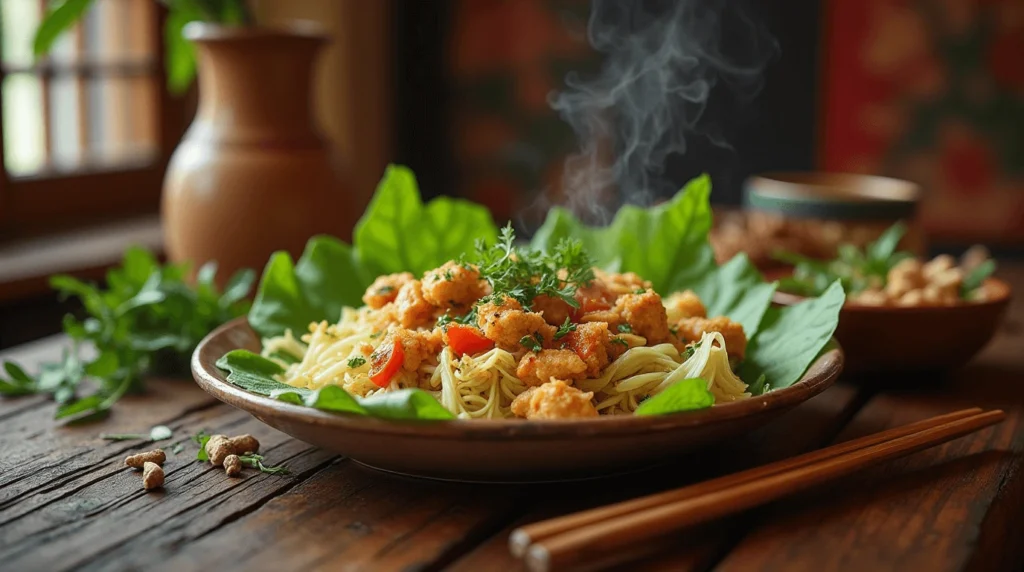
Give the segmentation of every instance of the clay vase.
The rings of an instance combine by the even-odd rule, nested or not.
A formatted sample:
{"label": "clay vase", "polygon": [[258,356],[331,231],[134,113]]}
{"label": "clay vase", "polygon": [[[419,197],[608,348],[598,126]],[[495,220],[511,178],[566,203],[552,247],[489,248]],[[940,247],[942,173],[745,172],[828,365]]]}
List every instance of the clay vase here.
{"label": "clay vase", "polygon": [[260,273],[274,251],[284,249],[297,258],[309,237],[322,233],[347,236],[355,218],[343,204],[347,195],[330,148],[313,117],[312,82],[314,61],[328,39],[312,27],[298,24],[285,28],[230,28],[196,22],[186,26],[185,37],[197,45],[199,97],[197,115],[171,158],[164,182],[162,213],[166,251],[170,261],[192,261],[194,270],[207,261],[217,261],[221,285],[236,269],[251,268]]}

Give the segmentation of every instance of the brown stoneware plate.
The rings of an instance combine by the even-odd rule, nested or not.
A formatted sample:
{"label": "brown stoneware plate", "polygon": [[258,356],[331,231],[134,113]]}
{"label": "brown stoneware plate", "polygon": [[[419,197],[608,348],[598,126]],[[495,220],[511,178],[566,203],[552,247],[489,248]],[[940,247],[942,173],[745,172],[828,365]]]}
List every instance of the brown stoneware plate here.
{"label": "brown stoneware plate", "polygon": [[[991,298],[983,302],[971,302],[953,306],[929,307],[878,307],[848,304],[841,309],[839,323],[835,335],[842,347],[846,358],[844,375],[874,374],[939,373],[957,368],[966,364],[993,338],[1009,304],[1011,293],[1009,284],[991,277],[984,284]],[[773,302],[783,305],[792,305],[804,299],[800,296],[776,291]]]}
{"label": "brown stoneware plate", "polygon": [[228,351],[241,348],[259,352],[260,341],[243,317],[219,327],[201,342],[192,357],[192,370],[198,385],[218,399],[252,414],[259,420],[298,439],[378,469],[415,476],[465,481],[518,482],[593,478],[642,469],[671,460],[688,451],[749,432],[824,390],[836,380],[843,366],[843,352],[837,348],[823,353],[801,380],[790,387],[749,399],[694,412],[648,417],[621,416],[579,421],[463,420],[440,422],[400,422],[334,414],[279,401],[245,391],[226,381],[225,375],[214,363]]}

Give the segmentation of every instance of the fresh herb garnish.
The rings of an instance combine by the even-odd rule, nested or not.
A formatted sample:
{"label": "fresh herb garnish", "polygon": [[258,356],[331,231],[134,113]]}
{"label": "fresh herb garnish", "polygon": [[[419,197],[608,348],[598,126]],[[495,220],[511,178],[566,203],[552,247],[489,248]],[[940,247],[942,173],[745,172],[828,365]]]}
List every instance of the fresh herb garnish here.
{"label": "fresh herb garnish", "polygon": [[471,262],[478,267],[481,277],[491,285],[492,293],[482,301],[494,301],[509,297],[514,298],[525,308],[529,308],[535,298],[542,295],[560,299],[576,309],[580,303],[574,298],[577,289],[590,283],[594,278],[591,260],[579,240],[567,239],[558,242],[549,253],[514,247],[515,235],[510,223],[501,231],[497,243],[488,247],[484,241],[477,241],[475,259]]}
{"label": "fresh herb garnish", "polygon": [[567,335],[571,332],[576,331],[577,325],[570,322],[570,318],[567,316],[565,320],[559,327],[554,335],[554,339],[560,339]]}
{"label": "fresh herb garnish", "polygon": [[619,344],[629,349],[629,345],[627,341],[619,337],[612,337],[610,341],[613,343]]}
{"label": "fresh herb garnish", "polygon": [[793,252],[779,251],[774,254],[775,259],[794,265],[793,275],[780,281],[780,289],[794,294],[809,296],[821,296],[834,281],[839,280],[847,294],[855,294],[872,287],[881,287],[885,285],[889,271],[902,260],[912,257],[910,253],[895,250],[906,231],[906,226],[898,222],[890,227],[876,240],[868,244],[862,249],[850,244],[843,244],[838,247],[836,259],[828,261],[813,259]]}
{"label": "fresh herb garnish", "polygon": [[100,438],[113,441],[132,440],[144,439],[153,442],[172,438],[173,432],[169,427],[163,425],[159,425],[153,427],[148,434],[119,434],[101,433]]}
{"label": "fresh herb garnish", "polygon": [[536,334],[523,336],[519,341],[521,345],[534,352],[540,352],[542,348],[543,339],[538,332]]}
{"label": "fresh herb garnish", "polygon": [[634,292],[634,294],[639,295],[645,294],[648,291],[644,288],[637,288]]}
{"label": "fresh herb garnish", "polygon": [[633,333],[633,331],[631,325],[627,323],[624,323],[617,326],[617,330],[621,333]]}
{"label": "fresh herb garnish", "polygon": [[353,369],[361,366],[365,364],[366,362],[365,358],[358,356],[347,359],[347,364],[350,369]]}
{"label": "fresh herb garnish", "polygon": [[207,443],[210,439],[211,435],[207,434],[205,430],[203,430],[190,438],[198,445],[198,451],[196,457],[197,460],[202,461],[208,461],[209,457],[205,449]]}
{"label": "fresh herb garnish", "polygon": [[263,464],[265,457],[259,454],[253,453],[249,453],[244,455],[239,455],[239,460],[246,466],[260,470],[262,473],[271,474],[288,474],[289,470],[283,465],[269,467]]}
{"label": "fresh herb garnish", "polygon": [[[34,379],[14,364],[4,364],[11,381],[0,380],[0,395],[50,394],[58,404],[56,418],[79,421],[105,417],[114,403],[127,392],[141,390],[146,373],[188,373],[188,360],[199,341],[215,327],[246,312],[249,306],[245,300],[254,279],[253,271],[242,271],[233,276],[221,294],[215,284],[216,265],[208,264],[198,271],[194,287],[187,282],[188,266],[183,264],[160,265],[152,253],[140,248],[131,248],[126,252],[121,266],[107,272],[105,289],[68,276],[54,276],[49,282],[64,297],[80,298],[88,317],[81,321],[70,315],[65,317],[63,327],[73,343],[60,362],[44,364]],[[95,378],[100,384],[95,392],[83,397],[77,395],[85,378]],[[98,352],[90,362],[80,358],[79,345],[92,344]]]}
{"label": "fresh herb garnish", "polygon": [[696,352],[700,348],[701,342],[696,342],[696,343],[686,346],[684,353],[684,358],[687,359],[691,358]]}
{"label": "fresh herb garnish", "polygon": [[375,332],[369,335],[369,338],[374,339],[378,338],[384,333],[381,331],[377,331],[379,332]]}
{"label": "fresh herb garnish", "polygon": [[381,287],[376,290],[376,294],[380,295],[384,295],[393,292],[395,289],[395,287],[391,285],[386,285]]}

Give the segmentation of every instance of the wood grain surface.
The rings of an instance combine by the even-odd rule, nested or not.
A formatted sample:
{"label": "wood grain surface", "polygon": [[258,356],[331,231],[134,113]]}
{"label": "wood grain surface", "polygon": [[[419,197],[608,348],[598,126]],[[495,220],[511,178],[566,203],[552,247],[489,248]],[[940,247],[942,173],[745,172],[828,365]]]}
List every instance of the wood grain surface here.
{"label": "wood grain surface", "polygon": [[[126,398],[104,423],[62,428],[51,419],[54,405],[38,397],[0,401],[0,570],[417,570],[498,571],[522,569],[507,550],[508,530],[519,524],[702,480],[963,407],[1001,407],[1009,418],[1001,425],[713,525],[673,534],[652,545],[638,546],[627,562],[609,560],[606,567],[627,570],[1019,570],[1024,564],[1024,427],[1024,304],[1017,300],[996,340],[972,364],[951,376],[905,380],[872,379],[841,383],[764,428],[723,446],[681,459],[668,459],[659,469],[595,481],[530,486],[470,485],[408,479],[381,473],[300,443],[207,396],[189,380],[151,380],[149,394]],[[194,460],[196,447],[188,438],[198,431],[256,434],[270,463],[286,463],[292,474],[281,476],[248,472],[233,480],[218,469]],[[150,447],[139,441],[104,442],[98,432],[142,432],[159,423],[174,429],[173,439],[159,443],[168,453],[165,490],[144,493],[139,474],[121,466],[124,455]],[[33,368],[39,361],[58,357],[65,340],[54,338],[2,353]],[[1001,273],[1024,293],[1024,267]],[[181,442],[181,453],[169,454]]]}

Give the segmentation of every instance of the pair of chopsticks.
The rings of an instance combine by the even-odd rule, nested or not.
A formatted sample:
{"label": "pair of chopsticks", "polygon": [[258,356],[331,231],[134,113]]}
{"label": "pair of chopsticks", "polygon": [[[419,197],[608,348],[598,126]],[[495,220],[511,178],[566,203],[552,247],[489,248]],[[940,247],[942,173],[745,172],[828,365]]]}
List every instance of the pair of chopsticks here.
{"label": "pair of chopsticks", "polygon": [[617,552],[630,552],[638,546],[675,530],[743,511],[868,467],[952,440],[1002,421],[1006,415],[999,410],[985,412],[977,407],[954,412],[888,430],[752,469],[673,490],[527,525],[513,530],[509,540],[512,555],[523,558],[529,570],[542,571],[574,567],[612,556]]}

